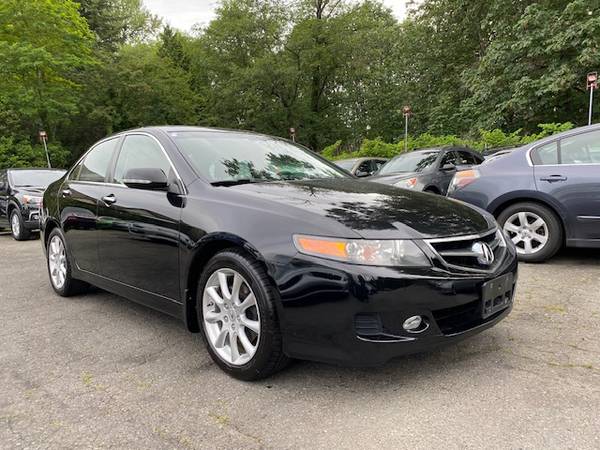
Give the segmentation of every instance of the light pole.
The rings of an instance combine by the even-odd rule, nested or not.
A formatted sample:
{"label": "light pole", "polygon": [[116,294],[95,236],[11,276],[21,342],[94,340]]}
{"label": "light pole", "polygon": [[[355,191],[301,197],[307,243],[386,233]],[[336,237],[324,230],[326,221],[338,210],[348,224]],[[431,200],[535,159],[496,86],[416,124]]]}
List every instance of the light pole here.
{"label": "light pole", "polygon": [[403,107],[403,114],[405,119],[405,123],[404,144],[404,152],[407,152],[408,138],[408,123],[409,117],[412,113],[412,108],[408,105],[407,105]]}
{"label": "light pole", "polygon": [[598,76],[597,72],[592,72],[587,74],[587,88],[590,92],[589,106],[588,121],[588,125],[591,125],[592,121],[593,103],[593,94],[595,89],[597,89]]}
{"label": "light pole", "polygon": [[42,142],[44,146],[47,162],[48,168],[51,168],[51,164],[48,150],[47,145],[47,139],[48,139],[46,131],[40,130],[39,133],[39,138]]}
{"label": "light pole", "polygon": [[289,128],[290,139],[295,143],[296,141],[296,132],[295,128],[291,127],[292,128]]}

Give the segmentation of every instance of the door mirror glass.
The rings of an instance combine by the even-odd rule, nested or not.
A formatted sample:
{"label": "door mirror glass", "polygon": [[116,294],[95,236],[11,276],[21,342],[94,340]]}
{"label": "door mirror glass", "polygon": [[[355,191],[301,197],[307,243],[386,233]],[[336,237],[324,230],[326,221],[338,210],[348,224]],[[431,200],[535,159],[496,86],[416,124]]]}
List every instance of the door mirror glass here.
{"label": "door mirror glass", "polygon": [[154,190],[163,190],[167,189],[168,185],[167,177],[161,169],[155,168],[137,168],[135,169],[131,169],[126,172],[122,181],[126,186],[137,189]]}

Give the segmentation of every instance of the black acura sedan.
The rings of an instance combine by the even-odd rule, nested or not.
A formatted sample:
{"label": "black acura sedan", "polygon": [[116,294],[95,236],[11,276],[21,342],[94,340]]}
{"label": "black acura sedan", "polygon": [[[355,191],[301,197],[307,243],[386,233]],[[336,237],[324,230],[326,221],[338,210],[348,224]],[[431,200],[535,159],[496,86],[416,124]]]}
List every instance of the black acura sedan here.
{"label": "black acura sedan", "polygon": [[51,285],[60,296],[74,295],[92,284],[182,319],[190,331],[203,333],[210,356],[228,374],[244,380],[263,378],[282,368],[290,357],[353,365],[376,365],[396,356],[429,349],[470,336],[496,324],[511,311],[517,272],[516,254],[491,215],[460,202],[355,179],[309,150],[284,140],[258,134],[190,127],[157,127],[128,131],[107,138],[95,144],[65,176],[48,188],[43,199],[42,229]]}

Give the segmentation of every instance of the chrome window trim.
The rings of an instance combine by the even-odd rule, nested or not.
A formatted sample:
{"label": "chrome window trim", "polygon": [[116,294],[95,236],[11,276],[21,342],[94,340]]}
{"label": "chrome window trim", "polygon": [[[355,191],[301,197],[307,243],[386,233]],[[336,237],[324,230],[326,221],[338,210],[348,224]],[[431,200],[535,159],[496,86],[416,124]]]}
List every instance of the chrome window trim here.
{"label": "chrome window trim", "polygon": [[600,128],[596,127],[593,129],[589,130],[582,130],[575,132],[540,143],[533,146],[527,150],[526,155],[526,159],[530,167],[534,167],[538,166],[543,167],[581,166],[594,165],[592,166],[600,165],[600,163],[569,164],[544,164],[534,165],[531,156],[531,152],[542,146],[556,142],[557,142],[558,146],[558,150],[560,153],[560,142],[564,139],[572,138],[581,135],[589,133],[596,132],[600,131]]}
{"label": "chrome window trim", "polygon": [[[97,142],[84,153],[71,168],[67,173],[67,177],[66,180],[70,183],[76,183],[91,184],[109,186],[128,187],[121,183],[87,181],[81,180],[70,180],[69,178],[72,172],[85,158],[91,151],[99,145],[113,139],[121,139],[125,140],[127,136],[136,135],[142,135],[150,137],[156,142],[163,153],[166,157],[177,178],[178,179],[183,190],[182,195],[186,195],[188,192],[187,188],[173,162],[163,146],[157,138],[151,134],[146,132],[136,131],[135,132],[123,133],[113,136],[107,137]],[[119,147],[119,154],[117,154],[117,160],[115,160],[115,165],[118,160],[121,150]]]}

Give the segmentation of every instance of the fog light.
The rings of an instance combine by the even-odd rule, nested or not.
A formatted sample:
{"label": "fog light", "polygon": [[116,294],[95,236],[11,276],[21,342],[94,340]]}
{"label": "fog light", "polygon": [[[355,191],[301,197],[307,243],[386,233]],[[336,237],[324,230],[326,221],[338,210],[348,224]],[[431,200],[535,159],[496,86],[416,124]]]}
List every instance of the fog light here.
{"label": "fog light", "polygon": [[418,331],[422,328],[423,322],[423,318],[420,316],[414,316],[410,317],[404,321],[403,326],[404,330],[410,332],[414,332]]}

